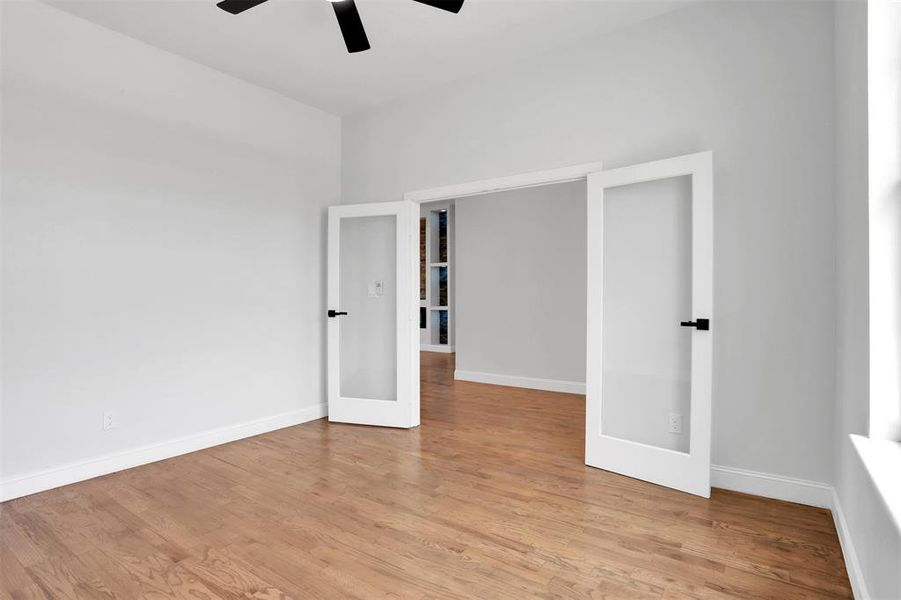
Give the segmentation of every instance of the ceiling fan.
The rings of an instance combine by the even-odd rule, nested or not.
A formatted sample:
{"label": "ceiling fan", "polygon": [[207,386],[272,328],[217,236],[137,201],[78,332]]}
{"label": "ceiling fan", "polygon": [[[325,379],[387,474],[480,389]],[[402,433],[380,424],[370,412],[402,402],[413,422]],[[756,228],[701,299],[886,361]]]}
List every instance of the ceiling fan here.
{"label": "ceiling fan", "polygon": [[[353,53],[370,49],[370,45],[357,9],[353,0],[329,0],[333,6],[348,52]],[[268,0],[222,0],[216,4],[220,9],[236,15],[260,4]],[[464,0],[413,0],[420,3],[457,14],[462,7]]]}

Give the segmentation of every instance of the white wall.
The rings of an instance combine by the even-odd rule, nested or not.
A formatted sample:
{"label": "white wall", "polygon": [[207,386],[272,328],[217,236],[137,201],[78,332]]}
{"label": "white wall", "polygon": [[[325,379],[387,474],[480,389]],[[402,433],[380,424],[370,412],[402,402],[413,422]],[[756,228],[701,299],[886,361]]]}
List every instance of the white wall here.
{"label": "white wall", "polygon": [[343,121],[343,202],[395,201],[406,191],[599,160],[612,167],[702,150],[715,152],[715,290],[717,341],[715,352],[713,463],[823,482],[831,481],[834,381],[834,211],[832,207],[833,127],[833,11],[830,3],[719,2],[688,7],[600,39],[422,94]]}
{"label": "white wall", "polygon": [[[320,412],[324,396],[324,277],[325,207],[340,201],[340,124],[339,119],[37,3],[11,1],[2,3],[3,148],[2,167],[3,406],[2,477],[7,483],[48,469],[276,415],[282,424]],[[115,410],[118,428],[104,432],[101,423],[104,410]]]}
{"label": "white wall", "polygon": [[867,3],[863,1],[835,3],[835,91],[836,114],[835,125],[836,273],[836,426],[834,446],[835,474],[835,490],[845,522],[850,546],[846,543],[846,554],[853,546],[860,572],[852,574],[852,581],[859,574],[873,599],[901,598],[901,578],[898,568],[901,563],[901,538],[849,438],[849,434],[868,435],[869,375],[868,222]]}
{"label": "white wall", "polygon": [[456,200],[456,367],[458,371],[512,377],[542,379],[585,386],[586,240],[586,183],[581,181],[490,194]]}

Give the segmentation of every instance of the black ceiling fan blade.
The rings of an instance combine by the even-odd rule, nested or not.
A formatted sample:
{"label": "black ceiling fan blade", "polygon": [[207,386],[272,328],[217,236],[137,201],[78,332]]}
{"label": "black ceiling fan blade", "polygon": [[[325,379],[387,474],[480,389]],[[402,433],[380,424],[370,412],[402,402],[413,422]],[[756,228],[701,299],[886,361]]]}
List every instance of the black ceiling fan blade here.
{"label": "black ceiling fan blade", "polygon": [[236,15],[260,4],[268,0],[223,0],[217,3],[218,7],[225,11]]}
{"label": "black ceiling fan blade", "polygon": [[348,52],[353,53],[363,51],[370,49],[370,45],[357,9],[353,0],[342,0],[332,2],[333,7],[346,45]]}
{"label": "black ceiling fan blade", "polygon": [[464,0],[413,0],[426,5],[457,14],[463,6]]}

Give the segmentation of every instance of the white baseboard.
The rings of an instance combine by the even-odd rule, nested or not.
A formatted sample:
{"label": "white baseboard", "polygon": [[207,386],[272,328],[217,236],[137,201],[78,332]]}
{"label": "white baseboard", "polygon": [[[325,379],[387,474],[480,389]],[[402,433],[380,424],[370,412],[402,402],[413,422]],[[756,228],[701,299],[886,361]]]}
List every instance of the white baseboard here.
{"label": "white baseboard", "polygon": [[319,404],[307,408],[202,432],[163,442],[131,449],[50,469],[34,472],[0,481],[0,501],[5,501],[127,469],[226,443],[322,418],[327,415],[327,404]]}
{"label": "white baseboard", "polygon": [[798,503],[823,508],[831,508],[833,502],[832,487],[828,484],[806,480],[724,466],[711,465],[711,486],[724,489],[775,499]]}
{"label": "white baseboard", "polygon": [[837,492],[833,488],[832,493],[832,505],[831,509],[839,539],[847,571],[855,600],[871,600],[860,565],[850,534]]}
{"label": "white baseboard", "polygon": [[585,382],[579,382],[535,378],[462,370],[454,371],[454,378],[458,380],[541,390],[566,393],[585,394]]}
{"label": "white baseboard", "polygon": [[455,346],[446,345],[420,344],[420,351],[428,352],[445,353],[455,353]]}

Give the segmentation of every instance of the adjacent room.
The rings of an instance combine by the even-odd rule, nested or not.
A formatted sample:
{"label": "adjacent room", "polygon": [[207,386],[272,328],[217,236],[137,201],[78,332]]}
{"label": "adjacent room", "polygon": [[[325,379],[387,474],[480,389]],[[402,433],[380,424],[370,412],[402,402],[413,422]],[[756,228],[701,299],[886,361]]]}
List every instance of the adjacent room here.
{"label": "adjacent room", "polygon": [[113,598],[432,598],[815,599],[901,600],[901,1],[882,0],[0,0],[0,599]]}

